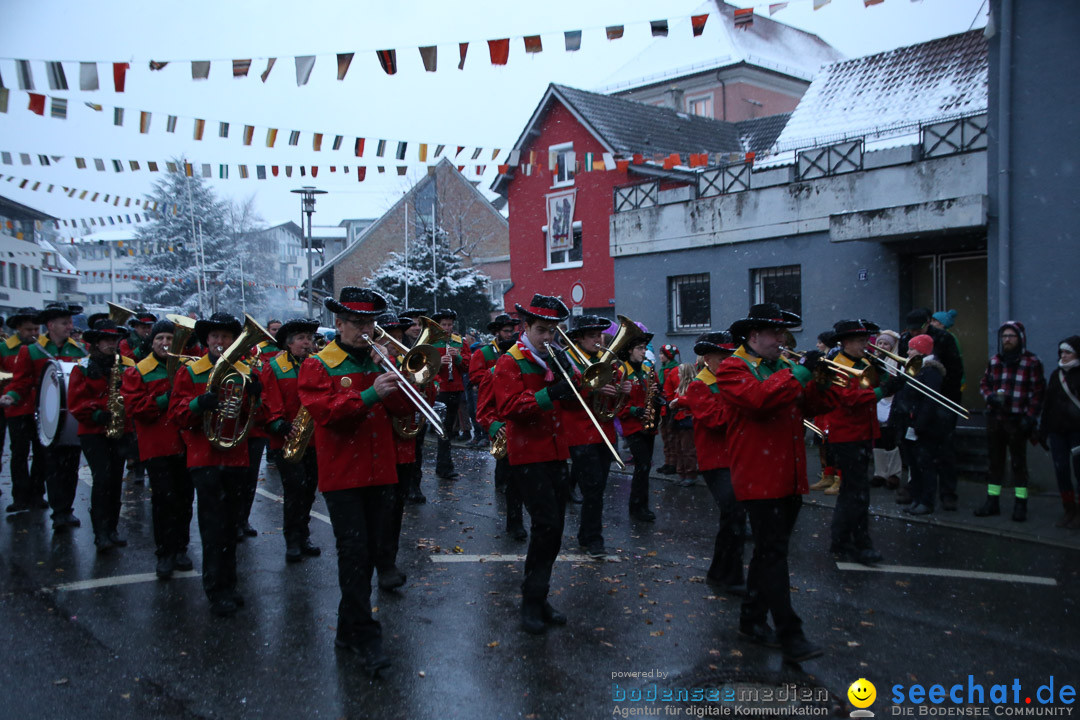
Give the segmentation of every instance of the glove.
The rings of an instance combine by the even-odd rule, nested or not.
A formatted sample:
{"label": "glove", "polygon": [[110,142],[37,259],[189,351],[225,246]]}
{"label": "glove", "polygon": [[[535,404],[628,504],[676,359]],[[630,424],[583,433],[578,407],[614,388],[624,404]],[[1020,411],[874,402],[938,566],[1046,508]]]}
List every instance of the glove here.
{"label": "glove", "polygon": [[808,370],[812,372],[815,372],[825,355],[822,352],[816,350],[806,351],[798,363],[802,365]]}
{"label": "glove", "polygon": [[566,374],[572,377],[575,373],[575,369],[566,352],[557,350],[554,351],[552,356],[558,364],[562,367]]}
{"label": "glove", "polygon": [[1003,394],[993,393],[986,400],[988,408],[992,410],[999,410],[1004,409],[1005,399]]}
{"label": "glove", "polygon": [[208,392],[201,395],[197,398],[197,403],[201,412],[210,412],[216,410],[219,404],[219,400],[217,394],[213,392]]}
{"label": "glove", "polygon": [[828,388],[833,382],[835,375],[827,363],[823,362],[825,355],[819,351],[813,350],[806,352],[800,360],[800,364],[812,373],[814,382],[821,388]]}
{"label": "glove", "polygon": [[271,434],[279,436],[286,436],[289,432],[291,428],[291,424],[286,420],[279,418],[268,425],[267,429]]}
{"label": "glove", "polygon": [[564,378],[554,384],[548,387],[548,395],[553,400],[563,400],[571,397],[573,393],[570,385]]}
{"label": "glove", "polygon": [[632,417],[640,419],[644,416],[644,408],[635,406],[630,409],[630,413]]}
{"label": "glove", "polygon": [[260,397],[263,390],[263,386],[258,376],[254,373],[249,376],[250,381],[247,390],[251,397],[256,399]]}
{"label": "glove", "polygon": [[96,424],[104,426],[110,422],[112,414],[109,410],[97,410],[92,413],[92,419]]}

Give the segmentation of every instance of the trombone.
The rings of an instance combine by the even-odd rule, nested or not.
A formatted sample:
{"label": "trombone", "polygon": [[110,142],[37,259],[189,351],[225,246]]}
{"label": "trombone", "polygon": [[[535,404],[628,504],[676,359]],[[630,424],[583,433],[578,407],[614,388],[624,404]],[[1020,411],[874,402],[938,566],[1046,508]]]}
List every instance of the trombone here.
{"label": "trombone", "polygon": [[[856,380],[861,387],[868,388],[875,384],[873,373],[867,374],[868,368],[858,369],[841,364],[827,358],[823,357],[819,361],[835,373],[841,373],[848,377],[836,376],[831,383],[839,387],[847,387],[851,381]],[[780,347],[781,351],[788,353],[797,358],[802,359],[806,354],[787,347]]]}
{"label": "trombone", "polygon": [[611,443],[603,429],[585,401],[574,385],[571,378],[564,367],[559,363],[555,356],[555,348],[549,343],[544,343],[552,364],[558,367],[560,373],[569,386],[574,395],[599,433],[601,438],[611,453],[620,469],[625,470],[625,464]]}
{"label": "trombone", "polygon": [[446,436],[439,417],[435,410],[429,405],[424,397],[420,392],[397,368],[393,360],[382,347],[372,340],[370,336],[365,333],[361,337],[380,358],[380,365],[387,371],[391,372],[396,376],[398,385],[412,403],[432,426],[440,437],[446,438]]}
{"label": "trombone", "polygon": [[907,375],[906,382],[911,383],[914,389],[953,413],[966,420],[970,419],[968,411],[961,405],[953,401],[924,383],[916,379],[912,373],[916,371],[916,366],[921,364],[921,359],[918,364],[912,359],[903,358],[872,343],[867,343],[869,347],[894,360],[906,369],[902,370],[887,363],[881,362],[886,371],[892,376]]}
{"label": "trombone", "polygon": [[805,428],[811,431],[823,440],[826,439],[826,435],[824,431],[819,427],[810,421],[804,419],[803,424]]}

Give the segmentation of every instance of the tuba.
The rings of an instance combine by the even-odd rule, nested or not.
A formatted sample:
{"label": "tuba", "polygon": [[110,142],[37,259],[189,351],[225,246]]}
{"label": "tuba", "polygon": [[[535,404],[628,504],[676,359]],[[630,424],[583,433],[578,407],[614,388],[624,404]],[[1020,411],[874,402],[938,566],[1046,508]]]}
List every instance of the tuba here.
{"label": "tuba", "polygon": [[173,339],[169,348],[166,353],[169,359],[166,364],[166,371],[171,385],[182,361],[190,361],[199,360],[198,356],[182,354],[195,328],[195,321],[185,316],[176,314],[169,314],[165,317],[174,324]]}
{"label": "tuba", "polygon": [[239,336],[221,355],[211,370],[206,386],[207,391],[216,393],[219,401],[218,408],[203,417],[204,432],[211,445],[218,450],[226,451],[244,442],[255,419],[258,398],[248,398],[246,422],[241,420],[245,405],[244,401],[247,394],[247,385],[251,382],[249,376],[237,370],[233,365],[239,362],[260,342],[266,340],[273,342],[273,337],[256,321],[249,315],[245,314],[245,323]]}
{"label": "tuba", "polygon": [[[110,371],[106,409],[111,414],[105,430],[105,436],[111,440],[120,439],[124,434],[126,422],[124,399],[120,392],[124,368],[121,355],[118,350],[114,355],[114,362]],[[125,326],[130,318],[134,317],[135,312],[111,302],[107,302],[109,319],[119,326]]]}
{"label": "tuba", "polygon": [[[644,334],[633,321],[624,315],[617,315],[619,322],[619,328],[609,346],[602,348],[601,359],[586,371],[585,378],[589,381],[589,373],[596,367],[603,364],[610,370],[611,363],[617,359],[620,352],[630,346],[635,339],[640,337]],[[598,418],[605,422],[611,422],[628,401],[628,395],[621,392],[613,398],[603,396],[595,392],[592,397],[593,408]]]}
{"label": "tuba", "polygon": [[[423,328],[411,350],[407,348],[376,326],[375,337],[379,341],[385,337],[402,355],[401,366],[404,374],[416,387],[423,387],[432,381],[438,372],[440,365],[439,351],[432,347],[432,343],[449,340],[449,336],[436,321],[421,315],[417,320]],[[426,421],[422,414],[417,413],[410,417],[391,417],[394,432],[403,439],[411,439],[417,436]]]}

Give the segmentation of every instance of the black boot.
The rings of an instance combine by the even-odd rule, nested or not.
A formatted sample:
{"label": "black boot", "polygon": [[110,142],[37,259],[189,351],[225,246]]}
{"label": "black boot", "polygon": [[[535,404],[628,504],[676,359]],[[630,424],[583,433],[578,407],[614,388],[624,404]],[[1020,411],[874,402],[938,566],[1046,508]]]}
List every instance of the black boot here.
{"label": "black boot", "polygon": [[159,579],[167,579],[171,578],[175,568],[175,555],[166,553],[158,555],[156,567],[156,574]]}
{"label": "black boot", "polygon": [[543,603],[542,614],[543,621],[548,624],[557,625],[567,625],[567,617],[562,613],[553,608],[549,602],[546,601]]}
{"label": "black boot", "polygon": [[300,562],[303,558],[299,543],[295,540],[291,540],[286,542],[286,551],[285,556],[286,562],[291,563]]}
{"label": "black boot", "polygon": [[996,516],[1000,514],[1000,509],[999,496],[995,495],[988,495],[984,504],[973,512],[976,517]]}
{"label": "black boot", "polygon": [[544,634],[546,627],[544,621],[543,603],[536,601],[524,600],[522,606],[521,612],[522,616],[522,628],[527,632],[535,635]]}
{"label": "black boot", "polygon": [[1027,498],[1021,498],[1017,497],[1015,500],[1012,516],[1012,520],[1018,522],[1024,522],[1027,518]]}

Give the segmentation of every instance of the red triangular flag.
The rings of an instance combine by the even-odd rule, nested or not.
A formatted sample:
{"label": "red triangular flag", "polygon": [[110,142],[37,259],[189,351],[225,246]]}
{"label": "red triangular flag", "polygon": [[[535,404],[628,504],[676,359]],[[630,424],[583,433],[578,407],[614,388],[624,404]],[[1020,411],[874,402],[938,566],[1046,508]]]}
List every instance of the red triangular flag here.
{"label": "red triangular flag", "polygon": [[507,65],[509,50],[509,38],[503,38],[505,39],[491,40],[488,41],[491,63],[494,65]]}
{"label": "red triangular flag", "polygon": [[274,165],[272,166],[271,167],[271,172],[273,176],[277,177],[279,174],[279,166]]}
{"label": "red triangular flag", "polygon": [[126,73],[129,67],[129,63],[121,63],[117,62],[113,64],[113,70],[115,90],[118,93],[124,92],[125,85]]}
{"label": "red triangular flag", "polygon": [[365,180],[366,174],[366,167],[362,166],[363,167],[357,167],[357,177],[359,183]]}

